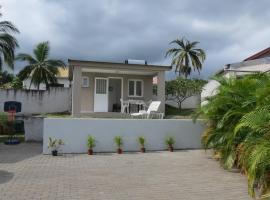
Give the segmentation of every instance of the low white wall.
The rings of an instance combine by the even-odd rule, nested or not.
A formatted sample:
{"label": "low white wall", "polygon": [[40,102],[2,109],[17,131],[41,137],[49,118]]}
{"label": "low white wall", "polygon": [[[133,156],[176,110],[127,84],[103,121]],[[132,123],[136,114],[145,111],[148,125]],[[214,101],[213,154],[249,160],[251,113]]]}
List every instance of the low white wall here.
{"label": "low white wall", "polygon": [[195,125],[190,119],[172,120],[163,120],[129,119],[94,119],[72,118],[60,119],[46,118],[44,121],[43,144],[43,153],[49,155],[50,151],[47,146],[49,137],[56,139],[63,139],[66,144],[62,149],[62,153],[83,153],[87,152],[87,136],[90,135],[94,136],[98,142],[94,150],[97,152],[114,152],[116,148],[113,141],[113,138],[118,135],[123,136],[123,143],[124,141],[123,150],[126,151],[138,151],[139,147],[137,140],[137,136],[144,136],[146,139],[146,148],[149,150],[166,150],[165,139],[168,135],[174,137],[176,142],[175,147],[177,149],[194,149],[201,148],[201,135],[205,127],[202,121],[198,121]]}
{"label": "low white wall", "polygon": [[32,117],[25,117],[23,118],[24,122],[25,137],[25,141],[40,142],[42,142],[43,138],[43,126],[44,118],[42,117],[34,117],[30,116]]}
{"label": "low white wall", "polygon": [[44,91],[30,90],[26,90],[0,89],[0,112],[3,112],[4,108],[4,103],[7,101],[17,101],[22,103],[22,114],[30,114],[47,113],[51,113],[69,111],[71,107],[71,89],[69,88],[51,88],[50,90]]}

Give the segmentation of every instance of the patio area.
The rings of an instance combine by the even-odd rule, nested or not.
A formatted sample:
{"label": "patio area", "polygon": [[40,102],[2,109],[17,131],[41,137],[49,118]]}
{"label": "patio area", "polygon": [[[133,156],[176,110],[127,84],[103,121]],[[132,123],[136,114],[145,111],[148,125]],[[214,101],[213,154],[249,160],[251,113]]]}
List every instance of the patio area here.
{"label": "patio area", "polygon": [[150,152],[145,154],[137,153],[126,153],[122,155],[110,154],[101,154],[90,156],[83,154],[72,154],[57,157],[53,157],[48,155],[42,155],[42,145],[37,143],[24,143],[17,146],[6,146],[0,143],[0,200],[54,199],[61,200],[77,200],[81,199],[110,200],[146,200],[150,199],[161,200],[169,199],[192,200],[212,200],[246,200],[250,199],[247,193],[247,187],[245,177],[238,173],[228,172],[219,167],[219,164],[202,150],[185,150],[172,153],[168,152]]}

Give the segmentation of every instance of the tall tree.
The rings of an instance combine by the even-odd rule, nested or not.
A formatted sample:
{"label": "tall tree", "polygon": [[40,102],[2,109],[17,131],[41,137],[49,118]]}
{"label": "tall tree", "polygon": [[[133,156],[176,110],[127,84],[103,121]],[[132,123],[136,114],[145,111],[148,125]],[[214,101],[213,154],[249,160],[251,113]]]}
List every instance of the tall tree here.
{"label": "tall tree", "polygon": [[[10,67],[13,69],[13,62],[15,57],[15,53],[14,52],[16,47],[19,47],[18,43],[16,39],[12,34],[13,33],[19,33],[19,31],[11,22],[7,21],[0,21],[0,71],[2,71],[3,62],[4,62]],[[0,18],[2,16],[1,12],[0,14]],[[1,9],[1,5],[0,7]]]}
{"label": "tall tree", "polygon": [[22,61],[26,61],[28,64],[19,72],[18,77],[22,80],[26,80],[24,79],[30,78],[31,80],[29,88],[30,89],[32,84],[34,84],[37,88],[39,90],[41,82],[47,85],[57,83],[57,80],[56,75],[59,73],[58,68],[60,67],[64,68],[66,67],[65,63],[61,60],[55,59],[49,59],[49,50],[50,52],[49,42],[47,41],[48,42],[43,42],[38,44],[33,51],[34,56],[28,54],[22,53],[18,55],[16,59]]}
{"label": "tall tree", "polygon": [[166,53],[166,57],[168,56],[172,56],[172,64],[175,68],[175,73],[179,72],[179,76],[184,75],[187,79],[187,76],[191,74],[192,68],[195,72],[197,70],[199,74],[202,68],[202,64],[206,58],[206,54],[205,54],[204,50],[196,47],[199,42],[195,41],[194,42],[190,42],[189,40],[182,38],[181,39],[177,39],[172,41],[170,44],[175,44],[178,46],[168,50]]}

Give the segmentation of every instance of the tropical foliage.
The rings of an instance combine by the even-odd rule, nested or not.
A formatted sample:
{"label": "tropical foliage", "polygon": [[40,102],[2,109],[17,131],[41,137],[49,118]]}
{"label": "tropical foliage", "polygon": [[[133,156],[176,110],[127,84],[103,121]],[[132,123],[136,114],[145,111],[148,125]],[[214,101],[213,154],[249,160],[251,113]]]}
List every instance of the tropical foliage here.
{"label": "tropical foliage", "polygon": [[175,68],[175,73],[179,72],[179,76],[183,75],[186,77],[191,74],[192,68],[194,72],[195,71],[199,71],[197,72],[200,73],[202,66],[203,63],[206,58],[206,55],[203,49],[197,48],[198,43],[200,43],[196,41],[192,42],[184,38],[180,38],[180,39],[173,40],[170,44],[174,44],[178,46],[175,47],[170,49],[166,52],[166,57],[168,56],[172,56],[172,63],[171,63]]}
{"label": "tropical foliage", "polygon": [[214,96],[208,99],[208,103],[200,108],[197,114],[203,117],[207,120],[207,129],[203,135],[202,142],[206,149],[214,148],[215,158],[219,159],[222,166],[227,169],[231,169],[236,167],[240,169],[242,173],[247,174],[249,193],[254,199],[257,190],[259,195],[268,196],[270,188],[270,104],[270,76],[263,74],[256,74],[243,77],[238,79],[234,78],[227,79],[223,78],[216,78],[221,84],[218,89],[218,93]]}
{"label": "tropical foliage", "polygon": [[[17,41],[16,38],[11,34],[14,33],[19,33],[19,31],[11,22],[7,21],[0,21],[0,71],[2,71],[3,62],[4,62],[9,66],[12,68],[13,68],[13,63],[15,56],[14,52],[16,47],[18,47],[19,46]],[[1,14],[0,12],[0,16],[1,18]]]}
{"label": "tropical foliage", "polygon": [[87,139],[87,145],[89,149],[91,149],[95,147],[96,145],[96,140],[93,136],[89,135]]}
{"label": "tropical foliage", "polygon": [[31,80],[29,88],[30,88],[33,83],[38,89],[38,91],[41,83],[45,83],[48,88],[49,84],[53,84],[57,83],[57,79],[56,77],[59,72],[57,68],[61,67],[65,68],[65,64],[63,61],[55,59],[48,59],[50,50],[49,42],[42,42],[37,45],[33,51],[34,56],[28,54],[22,53],[18,55],[16,59],[22,61],[26,61],[27,65],[20,71],[18,75],[21,80],[26,80],[24,79],[30,78]]}
{"label": "tropical foliage", "polygon": [[10,88],[15,89],[22,89],[23,88],[23,84],[22,80],[18,77],[17,76],[15,77],[14,78],[11,82],[10,84]]}
{"label": "tropical foliage", "polygon": [[184,101],[188,98],[197,94],[200,94],[201,91],[203,86],[206,82],[207,81],[195,79],[187,79],[180,77],[177,78],[177,79],[169,81],[166,82],[165,86],[166,100],[170,100],[176,102],[178,106],[179,110],[181,110],[183,101]]}
{"label": "tropical foliage", "polygon": [[173,137],[169,136],[165,139],[165,142],[167,146],[171,146],[175,144],[175,141]]}
{"label": "tropical foliage", "polygon": [[48,148],[49,148],[53,151],[57,150],[55,151],[59,150],[60,147],[66,144],[64,142],[62,139],[54,139],[50,137],[49,136]]}
{"label": "tropical foliage", "polygon": [[139,136],[138,139],[138,143],[140,144],[141,148],[144,148],[145,146],[145,137],[141,136]]}
{"label": "tropical foliage", "polygon": [[19,77],[15,76],[14,75],[7,72],[8,71],[1,72],[0,70],[0,89],[22,89],[23,87],[23,83],[20,79]]}
{"label": "tropical foliage", "polygon": [[2,71],[4,72],[0,71],[0,86],[1,86],[7,83],[12,82],[13,78],[14,80],[14,75],[7,72],[8,71]]}
{"label": "tropical foliage", "polygon": [[123,140],[122,136],[115,136],[114,138],[115,146],[116,144],[117,148],[121,148],[121,147],[123,144]]}

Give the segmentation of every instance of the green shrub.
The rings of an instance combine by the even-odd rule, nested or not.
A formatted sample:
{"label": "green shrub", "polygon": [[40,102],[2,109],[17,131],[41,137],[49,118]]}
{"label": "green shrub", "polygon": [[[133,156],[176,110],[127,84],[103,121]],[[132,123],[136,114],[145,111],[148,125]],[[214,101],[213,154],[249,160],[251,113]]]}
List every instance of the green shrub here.
{"label": "green shrub", "polygon": [[56,150],[57,151],[61,146],[65,145],[64,141],[61,139],[54,139],[50,137],[49,136],[48,149],[49,147],[52,151]]}
{"label": "green shrub", "polygon": [[145,138],[143,136],[139,136],[138,138],[138,142],[143,149],[145,146]]}
{"label": "green shrub", "polygon": [[175,143],[175,141],[173,137],[170,136],[166,138],[165,141],[166,145],[169,146],[173,146]]}
{"label": "green shrub", "polygon": [[117,147],[120,148],[121,148],[122,144],[123,146],[123,141],[122,136],[115,136],[114,139],[114,141]]}
{"label": "green shrub", "polygon": [[95,147],[96,145],[96,141],[94,137],[90,135],[89,135],[87,139],[87,145],[89,149],[91,149]]}
{"label": "green shrub", "polygon": [[232,78],[228,79],[222,78],[215,78],[221,83],[215,96],[208,98],[208,103],[200,108],[196,114],[206,119],[207,128],[202,137],[202,143],[206,149],[210,148],[214,149],[215,154],[218,155],[221,165],[226,169],[230,169],[235,167],[240,168],[243,173],[247,175],[248,181],[249,194],[254,198],[256,188],[260,190],[260,195],[267,195],[270,190],[270,117],[270,76],[266,74],[258,74],[254,75],[250,75],[239,78]]}

